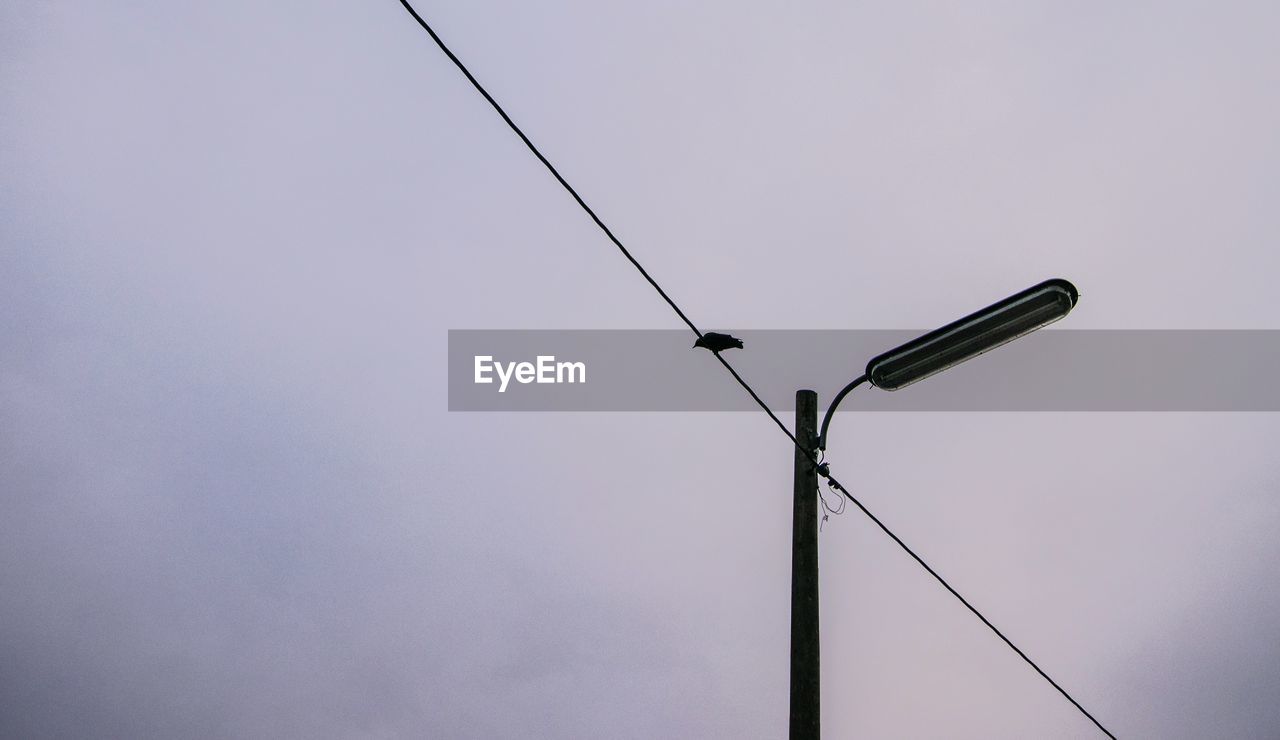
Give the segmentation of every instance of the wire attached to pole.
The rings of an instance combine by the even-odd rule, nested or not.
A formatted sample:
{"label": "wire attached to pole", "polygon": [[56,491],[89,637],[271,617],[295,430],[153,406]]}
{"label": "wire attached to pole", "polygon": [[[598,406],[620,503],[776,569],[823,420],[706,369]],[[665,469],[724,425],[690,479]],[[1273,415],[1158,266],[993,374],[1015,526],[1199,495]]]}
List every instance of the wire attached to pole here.
{"label": "wire attached to pole", "polygon": [[[631,253],[622,242],[545,156],[460,60],[447,46],[436,32],[407,0],[399,0],[402,6],[426,32],[445,55],[457,68],[565,190],[680,318],[700,339],[703,333]],[[793,434],[723,356],[716,352],[715,356],[741,386],[791,440],[795,446],[808,456],[812,456],[812,451],[803,449]]]}
{"label": "wire attached to pole", "polygon": [[1116,740],[1116,736],[1104,726],[1069,693],[1028,656],[962,595],[877,517],[860,501],[851,494],[833,477],[828,475],[827,480],[835,488],[840,491],[903,550],[932,576],[1010,648],[1109,738]]}
{"label": "wire attached to pole", "polygon": [[[795,436],[732,366],[719,352],[714,352],[715,356],[741,386],[811,463],[820,475],[835,489],[840,491],[918,563],[950,592],[1105,734],[1115,740],[1115,736],[1104,727],[1078,702],[1013,643],[857,499],[852,496],[830,473],[829,465],[812,450],[806,450]],[[518,126],[407,0],[399,0],[402,6],[428,34],[438,47],[459,70],[567,192],[689,328],[700,338],[704,335],[630,252],[619,239]],[[863,381],[865,377],[857,380],[841,391],[837,401]],[[825,432],[834,404],[822,426]],[[825,448],[825,434],[821,438]]]}

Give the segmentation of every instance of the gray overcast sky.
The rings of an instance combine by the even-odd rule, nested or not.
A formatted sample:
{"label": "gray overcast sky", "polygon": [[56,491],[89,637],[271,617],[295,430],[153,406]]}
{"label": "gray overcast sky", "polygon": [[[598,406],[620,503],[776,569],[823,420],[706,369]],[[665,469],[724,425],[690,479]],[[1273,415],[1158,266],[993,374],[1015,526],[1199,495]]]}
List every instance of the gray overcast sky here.
{"label": "gray overcast sky", "polygon": [[[791,451],[762,414],[448,414],[444,341],[449,328],[675,328],[679,323],[394,2],[81,2],[0,2],[0,734],[6,737],[447,738],[776,738],[786,732]],[[1072,278],[1084,294],[1069,323],[1076,328],[1280,328],[1274,285],[1280,228],[1280,5],[1266,2],[1031,3],[423,2],[418,7],[696,321],[712,328],[928,328],[1053,274]],[[1280,507],[1275,414],[942,414],[844,414],[830,452],[848,484],[1121,737],[1271,738],[1280,733]],[[869,524],[851,512],[822,531],[823,719],[828,738],[1092,738],[1090,725]]]}

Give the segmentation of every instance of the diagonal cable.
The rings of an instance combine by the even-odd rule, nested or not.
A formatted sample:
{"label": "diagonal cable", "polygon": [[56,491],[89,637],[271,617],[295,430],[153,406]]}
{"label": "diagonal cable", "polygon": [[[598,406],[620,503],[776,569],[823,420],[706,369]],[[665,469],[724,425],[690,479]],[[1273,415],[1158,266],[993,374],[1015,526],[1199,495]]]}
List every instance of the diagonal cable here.
{"label": "diagonal cable", "polygon": [[[447,46],[435,31],[407,0],[399,0],[402,6],[426,32],[440,49],[498,114],[501,118],[601,230],[698,338],[702,338],[703,333],[656,281],[573,187],[552,164],[452,51]],[[716,357],[742,387],[802,453],[812,457],[812,451],[804,450],[794,435],[723,356],[716,352]]]}
{"label": "diagonal cable", "polygon": [[1109,738],[1116,740],[1115,736],[1105,727],[1069,693],[1016,645],[986,617],[877,517],[858,499],[848,492],[833,476],[826,475],[830,484],[843,493],[845,497],[861,510],[864,514],[971,612],[986,626],[1088,719]]}
{"label": "diagonal cable", "polygon": [[[918,563],[1069,701],[1105,734],[1115,740],[1115,736],[1103,726],[1078,702],[1010,640],[895,534],[829,474],[828,466],[820,464],[814,450],[806,450],[796,437],[722,355],[714,351],[715,356],[731,375],[790,440],[796,448],[814,464],[820,474],[826,478]],[[704,335],[665,291],[644,268],[619,239],[472,74],[407,0],[400,0],[401,5],[427,33],[440,49],[494,109],[533,154],[544,166],[690,329],[700,338]]]}
{"label": "diagonal cable", "polygon": [[428,34],[440,49],[461,72],[536,157],[612,242],[696,335],[701,339],[702,333],[698,328],[650,275],[619,239],[536,146],[450,49],[444,43],[440,37],[406,0],[400,0],[401,4]]}

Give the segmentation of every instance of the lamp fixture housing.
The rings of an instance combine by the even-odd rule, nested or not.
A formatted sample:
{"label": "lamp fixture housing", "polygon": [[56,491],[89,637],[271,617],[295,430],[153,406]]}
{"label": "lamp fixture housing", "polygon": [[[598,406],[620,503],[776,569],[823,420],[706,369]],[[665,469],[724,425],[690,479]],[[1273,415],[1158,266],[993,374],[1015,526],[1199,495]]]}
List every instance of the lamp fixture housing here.
{"label": "lamp fixture housing", "polygon": [[1002,345],[1063,318],[1075,306],[1079,295],[1077,289],[1068,280],[1055,278],[1043,282],[877,356],[868,363],[865,374],[871,385],[886,390],[898,390]]}

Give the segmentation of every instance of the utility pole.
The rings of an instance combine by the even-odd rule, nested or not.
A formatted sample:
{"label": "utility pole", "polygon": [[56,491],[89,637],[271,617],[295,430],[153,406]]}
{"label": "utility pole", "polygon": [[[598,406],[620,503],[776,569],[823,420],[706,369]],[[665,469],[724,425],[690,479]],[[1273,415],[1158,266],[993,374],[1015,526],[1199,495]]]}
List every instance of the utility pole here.
{"label": "utility pole", "polygon": [[[817,473],[812,460],[799,448],[795,450],[793,514],[792,590],[791,605],[790,724],[790,740],[820,740],[820,696],[818,572],[818,488]],[[801,448],[805,451],[816,450],[817,414],[817,394],[811,390],[798,390],[796,396],[796,415],[795,434]]]}

